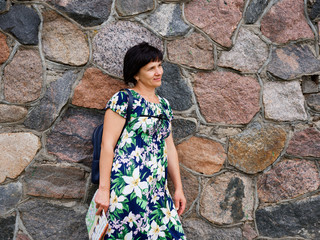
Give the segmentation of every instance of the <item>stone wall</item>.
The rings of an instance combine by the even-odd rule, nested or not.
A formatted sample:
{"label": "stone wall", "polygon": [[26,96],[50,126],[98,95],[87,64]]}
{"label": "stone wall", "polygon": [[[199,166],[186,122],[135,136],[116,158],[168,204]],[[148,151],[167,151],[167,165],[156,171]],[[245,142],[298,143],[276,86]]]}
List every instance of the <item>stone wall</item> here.
{"label": "stone wall", "polygon": [[193,0],[189,1],[121,0],[66,0],[0,1],[0,186],[0,239],[36,240],[41,239],[87,239],[84,218],[88,204],[96,187],[90,184],[91,134],[95,126],[102,122],[105,103],[115,92],[125,86],[122,80],[122,60],[126,50],[131,46],[142,41],[147,41],[163,50],[165,58],[163,84],[157,92],[169,100],[174,110],[173,133],[180,159],[182,179],[188,203],[182,219],[188,239],[271,239],[275,238],[320,239],[320,217],[319,170],[320,148],[320,82],[319,38],[320,0]]}

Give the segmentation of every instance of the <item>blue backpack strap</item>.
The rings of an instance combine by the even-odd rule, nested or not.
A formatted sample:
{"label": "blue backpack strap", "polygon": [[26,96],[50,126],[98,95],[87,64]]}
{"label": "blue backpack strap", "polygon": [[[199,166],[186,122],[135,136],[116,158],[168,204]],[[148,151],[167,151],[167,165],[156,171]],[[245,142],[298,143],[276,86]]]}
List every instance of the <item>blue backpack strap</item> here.
{"label": "blue backpack strap", "polygon": [[[103,124],[102,124],[95,128],[95,129],[92,136],[93,152],[92,170],[91,175],[91,179],[92,183],[97,184],[99,183],[99,164],[101,148],[103,129]],[[118,140],[117,139],[117,143],[121,137],[126,126],[130,120],[133,106],[133,97],[131,91],[128,89],[124,89],[128,94],[128,98],[127,115],[126,120]]]}

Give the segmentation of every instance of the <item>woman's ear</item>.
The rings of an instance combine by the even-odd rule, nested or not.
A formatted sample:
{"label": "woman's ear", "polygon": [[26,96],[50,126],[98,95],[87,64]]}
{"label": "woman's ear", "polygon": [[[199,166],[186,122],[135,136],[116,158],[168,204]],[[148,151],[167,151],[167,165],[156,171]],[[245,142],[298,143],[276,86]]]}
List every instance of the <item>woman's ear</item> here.
{"label": "woman's ear", "polygon": [[139,81],[139,76],[138,75],[134,75],[134,79],[137,81]]}

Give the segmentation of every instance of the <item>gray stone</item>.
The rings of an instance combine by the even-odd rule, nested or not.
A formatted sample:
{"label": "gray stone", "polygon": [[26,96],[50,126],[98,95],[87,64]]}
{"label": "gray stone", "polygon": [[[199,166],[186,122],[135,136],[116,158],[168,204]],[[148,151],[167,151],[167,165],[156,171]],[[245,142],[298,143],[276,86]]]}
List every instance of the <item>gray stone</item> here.
{"label": "gray stone", "polygon": [[57,156],[59,160],[79,163],[83,163],[88,166],[91,165],[93,148],[91,141],[92,133],[95,127],[99,124],[103,123],[103,115],[94,112],[89,110],[81,109],[69,108],[64,115],[59,123],[56,124],[53,128],[47,139],[47,148],[48,152]]}
{"label": "gray stone", "polygon": [[320,93],[316,93],[318,94],[311,94],[306,96],[306,101],[309,107],[314,110],[319,112],[320,110]]}
{"label": "gray stone", "polygon": [[86,210],[78,206],[78,209],[74,209],[49,203],[42,200],[31,200],[20,205],[19,209],[20,213],[20,217],[29,234],[31,235],[33,239],[46,240],[66,239],[88,240],[87,228],[86,230],[85,219]]}
{"label": "gray stone", "polygon": [[264,85],[263,96],[263,100],[265,115],[266,119],[271,119],[279,121],[284,121],[307,120],[307,115],[304,106],[304,97],[302,93],[301,88],[299,81],[292,81],[290,82],[268,82]]}
{"label": "gray stone", "polygon": [[120,22],[105,24],[95,36],[93,40],[93,58],[94,62],[115,76],[122,77],[123,61],[126,51],[131,47],[135,45],[144,41],[148,42],[151,45],[161,50],[163,49],[162,42],[160,38],[159,38],[148,30],[137,23],[129,21],[118,21]]}
{"label": "gray stone", "polygon": [[251,24],[255,23],[263,12],[267,5],[270,0],[251,0],[249,4],[244,15],[244,20],[246,24]]}
{"label": "gray stone", "polygon": [[120,16],[125,16],[136,15],[141,13],[150,11],[154,9],[155,7],[155,1],[153,0],[129,0],[131,1],[125,0],[116,0],[115,5],[116,9]]}
{"label": "gray stone", "polygon": [[208,223],[200,219],[194,218],[190,218],[183,220],[183,225],[186,236],[189,240],[220,240],[225,239],[240,240],[242,239],[242,235],[241,230],[239,227],[227,228],[219,228],[215,227]]}
{"label": "gray stone", "polygon": [[253,183],[251,178],[236,172],[227,172],[210,179],[204,186],[200,201],[200,211],[201,215],[211,222],[221,225],[224,224],[234,224],[243,221],[252,220],[254,201]]}
{"label": "gray stone", "polygon": [[316,22],[317,21],[319,21],[320,15],[320,1],[318,0],[314,1],[316,2],[313,1],[314,3],[310,9],[309,7],[309,13],[308,11],[310,19]]}
{"label": "gray stone", "polygon": [[107,20],[111,12],[112,0],[93,0],[89,1],[79,0],[63,0],[65,1],[57,0],[45,0],[50,3],[51,3],[60,10],[61,10],[82,25],[87,27],[92,26],[98,25],[102,23]]}
{"label": "gray stone", "polygon": [[182,19],[182,12],[181,8],[179,4],[161,4],[157,10],[149,17],[145,20],[147,24],[148,24],[157,32],[162,36],[167,37],[183,36],[184,35],[190,30],[190,28]]}
{"label": "gray stone", "polygon": [[27,110],[26,108],[20,106],[8,105],[4,104],[0,104],[0,123],[10,122],[14,122],[18,121],[22,119],[26,116],[28,111]]}
{"label": "gray stone", "polygon": [[256,210],[256,221],[260,236],[273,237],[271,238],[294,237],[303,237],[307,239],[320,239],[320,233],[319,231],[320,227],[320,195],[316,196],[310,197],[300,201],[281,204],[276,206],[272,206]]}
{"label": "gray stone", "polygon": [[175,119],[172,121],[172,125],[173,137],[175,141],[178,141],[188,136],[192,135],[196,132],[197,124],[195,121],[192,121],[184,119]]}
{"label": "gray stone", "polygon": [[10,8],[9,12],[0,15],[0,28],[5,31],[13,35],[17,38],[20,43],[30,45],[38,45],[38,33],[39,29],[38,28],[40,23],[40,19],[37,13],[32,9],[23,5],[15,4]]}
{"label": "gray stone", "polygon": [[319,76],[317,75],[312,75],[310,76],[302,76],[302,90],[304,94],[307,93],[316,93],[320,91]]}
{"label": "gray stone", "polygon": [[256,35],[250,31],[244,28],[241,28],[236,42],[232,49],[229,51],[223,51],[219,60],[218,65],[222,67],[226,67],[235,69],[244,72],[257,72],[267,59],[268,57],[268,46]]}
{"label": "gray stone", "polygon": [[38,105],[36,106],[30,111],[28,116],[24,123],[24,125],[32,129],[42,131],[50,127],[55,120],[58,116],[62,108],[67,102],[71,93],[72,86],[76,79],[77,75],[72,71],[68,71],[59,79],[51,83],[47,89],[44,96],[40,101]]}
{"label": "gray stone", "polygon": [[273,75],[282,79],[287,80],[295,79],[304,75],[312,75],[320,71],[320,61],[313,54],[309,46],[302,44],[291,44],[279,48],[273,49],[272,54],[271,60],[267,66],[267,71]]}
{"label": "gray stone", "polygon": [[181,111],[189,109],[192,105],[192,92],[186,81],[182,78],[179,67],[177,65],[165,62],[163,66],[164,73],[162,77],[162,82],[161,86],[157,89],[157,93],[161,96],[166,98],[170,103],[171,109]]}
{"label": "gray stone", "polygon": [[7,1],[5,0],[0,0],[0,13],[4,12],[6,10],[7,6]]}
{"label": "gray stone", "polygon": [[24,178],[25,186],[24,190],[26,194],[34,196],[48,197],[52,198],[63,199],[80,199],[84,197],[85,191],[86,180],[84,171],[76,168],[66,167],[57,167],[45,165],[43,166],[36,166],[28,169]]}
{"label": "gray stone", "polygon": [[15,225],[16,221],[16,217],[14,216],[10,216],[5,218],[0,218],[0,230],[1,228],[0,235],[0,239],[3,240],[12,240],[14,236]]}
{"label": "gray stone", "polygon": [[16,183],[10,183],[6,185],[2,185],[0,186],[0,190],[1,194],[0,195],[0,216],[6,215],[4,214],[16,207],[22,196],[22,184],[18,182],[14,182]]}

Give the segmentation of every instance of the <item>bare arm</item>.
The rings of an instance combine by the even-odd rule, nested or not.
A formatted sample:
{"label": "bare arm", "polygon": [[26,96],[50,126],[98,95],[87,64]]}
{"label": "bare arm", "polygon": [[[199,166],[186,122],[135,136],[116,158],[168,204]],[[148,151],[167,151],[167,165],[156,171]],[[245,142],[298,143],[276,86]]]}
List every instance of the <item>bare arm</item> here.
{"label": "bare arm", "polygon": [[174,197],[174,203],[176,208],[177,208],[179,216],[182,214],[185,208],[186,204],[186,199],[184,195],[182,185],[180,173],[180,168],[179,166],[178,155],[173,141],[172,132],[169,137],[165,140],[166,142],[167,149],[168,165],[168,172],[172,181],[173,181],[174,186],[175,190]]}
{"label": "bare arm", "polygon": [[102,139],[100,160],[99,163],[99,172],[100,176],[99,183],[99,188],[97,194],[95,198],[96,206],[98,208],[97,215],[100,215],[103,208],[107,212],[110,202],[110,179],[112,166],[114,155],[114,149],[116,145],[122,130],[125,123],[125,119],[118,114],[109,109],[108,109],[105,114]]}

